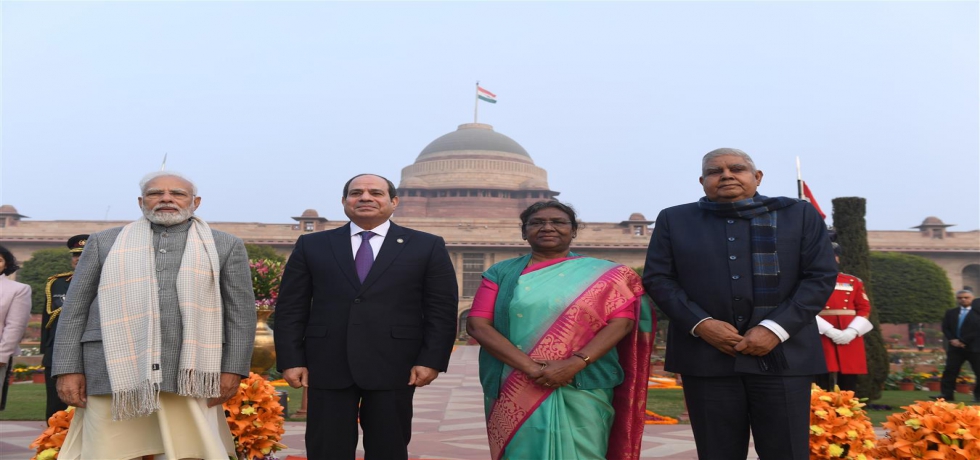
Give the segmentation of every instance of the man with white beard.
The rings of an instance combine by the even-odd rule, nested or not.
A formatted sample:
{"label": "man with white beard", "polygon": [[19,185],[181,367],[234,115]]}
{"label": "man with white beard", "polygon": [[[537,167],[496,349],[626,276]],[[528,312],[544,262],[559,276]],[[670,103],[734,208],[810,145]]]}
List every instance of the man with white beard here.
{"label": "man with white beard", "polygon": [[213,229],[194,214],[201,201],[194,183],[177,172],[161,171],[144,176],[138,201],[144,217],[128,225],[92,234],[82,254],[64,304],[55,340],[53,369],[60,399],[77,409],[59,459],[129,459],[150,456],[171,459],[226,459],[234,454],[233,440],[220,404],[237,392],[241,378],[248,375],[255,329],[256,315],[247,254],[242,239]]}

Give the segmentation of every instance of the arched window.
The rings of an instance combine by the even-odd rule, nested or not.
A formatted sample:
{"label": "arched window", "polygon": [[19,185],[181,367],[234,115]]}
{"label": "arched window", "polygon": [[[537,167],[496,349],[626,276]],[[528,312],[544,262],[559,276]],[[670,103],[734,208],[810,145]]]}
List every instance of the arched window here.
{"label": "arched window", "polygon": [[975,294],[980,294],[977,289],[980,289],[980,264],[969,264],[962,271],[962,279],[963,289],[971,289]]}

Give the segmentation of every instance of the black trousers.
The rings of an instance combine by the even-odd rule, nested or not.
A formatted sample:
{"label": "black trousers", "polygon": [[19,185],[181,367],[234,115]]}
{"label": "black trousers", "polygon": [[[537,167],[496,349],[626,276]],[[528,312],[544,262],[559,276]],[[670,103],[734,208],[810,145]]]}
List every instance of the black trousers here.
{"label": "black trousers", "polygon": [[[964,362],[969,362],[975,374],[980,372],[980,352],[972,352],[963,348],[947,346],[947,354],[946,363],[941,382],[941,395],[948,401],[954,400],[955,390],[955,382],[960,372]],[[980,383],[974,387],[974,398],[980,397]]]}
{"label": "black trousers", "polygon": [[406,385],[406,389],[392,390],[364,390],[355,385],[344,389],[334,390],[308,388],[308,412],[306,438],[307,455],[310,459],[339,460],[355,460],[358,439],[358,416],[363,435],[364,460],[406,460],[408,456],[408,447],[411,437],[412,403],[415,387]]}
{"label": "black trousers", "polygon": [[56,377],[52,377],[50,366],[46,366],[44,369],[46,392],[46,398],[45,421],[49,420],[53,414],[59,411],[66,410],[68,406],[61,401],[57,393],[56,382]]}
{"label": "black trousers", "polygon": [[750,429],[754,440],[755,449],[761,460],[809,460],[809,428],[810,388],[814,376],[775,376],[742,374],[738,376],[720,377],[696,377],[687,375],[683,376],[684,394],[697,446],[698,458],[702,460],[743,460],[747,457]]}

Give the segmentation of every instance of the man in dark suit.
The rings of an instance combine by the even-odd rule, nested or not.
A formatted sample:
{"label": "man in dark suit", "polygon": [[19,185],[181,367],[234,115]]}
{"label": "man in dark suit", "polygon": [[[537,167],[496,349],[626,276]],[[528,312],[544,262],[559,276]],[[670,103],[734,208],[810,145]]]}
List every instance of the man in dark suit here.
{"label": "man in dark suit", "polygon": [[358,437],[358,416],[364,434],[363,443],[366,459],[406,459],[411,435],[412,401],[415,389],[431,383],[447,367],[456,332],[457,279],[443,238],[403,227],[388,220],[399,203],[394,185],[382,176],[363,174],[350,179],[343,189],[342,204],[351,222],[337,229],[300,236],[285,267],[276,310],[275,328],[277,363],[286,381],[295,388],[308,387],[307,451],[310,458],[354,460]]}
{"label": "man in dark suit", "polygon": [[[942,329],[947,342],[947,356],[941,384],[941,395],[934,396],[933,399],[943,398],[948,401],[954,401],[955,382],[964,362],[969,362],[975,374],[980,372],[980,299],[974,299],[973,293],[969,290],[961,290],[956,293],[957,307],[947,310],[942,323]],[[980,402],[980,384],[974,387],[973,402]]]}
{"label": "man in dark suit", "polygon": [[700,180],[706,196],[697,202],[664,209],[658,217],[648,252],[643,278],[645,289],[670,320],[667,343],[666,370],[683,374],[685,396],[700,459],[746,459],[750,428],[761,460],[809,459],[809,390],[814,375],[827,372],[815,318],[833,291],[838,273],[826,227],[812,204],[784,197],[768,198],[755,193],[763,176],[749,156],[738,149],[719,149],[704,155]]}

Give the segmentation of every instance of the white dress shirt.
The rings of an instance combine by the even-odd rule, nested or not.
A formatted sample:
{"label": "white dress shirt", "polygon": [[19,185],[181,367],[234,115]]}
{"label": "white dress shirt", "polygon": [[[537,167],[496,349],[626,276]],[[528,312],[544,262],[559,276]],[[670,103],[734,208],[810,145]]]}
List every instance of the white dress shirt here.
{"label": "white dress shirt", "polygon": [[[369,241],[371,246],[373,259],[376,259],[384,241],[385,237],[389,230],[391,225],[390,220],[386,220],[385,222],[372,229],[368,230],[376,234]],[[359,233],[366,231],[353,222],[350,223],[351,236],[352,254],[356,254],[362,242],[362,237]]]}

